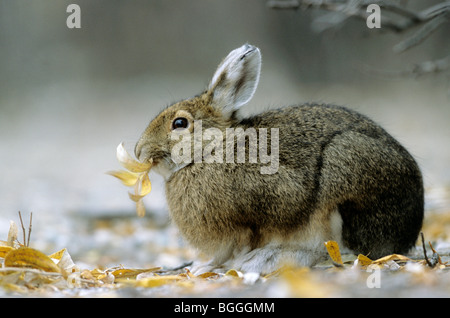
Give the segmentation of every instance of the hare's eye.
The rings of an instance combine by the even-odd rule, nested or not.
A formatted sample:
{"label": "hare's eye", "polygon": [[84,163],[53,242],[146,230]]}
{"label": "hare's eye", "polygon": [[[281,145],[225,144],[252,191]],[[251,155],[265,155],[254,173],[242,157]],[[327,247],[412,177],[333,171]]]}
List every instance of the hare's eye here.
{"label": "hare's eye", "polygon": [[189,124],[188,120],[186,118],[182,117],[179,117],[174,120],[173,119],[172,126],[173,131],[174,129],[183,128],[187,128]]}

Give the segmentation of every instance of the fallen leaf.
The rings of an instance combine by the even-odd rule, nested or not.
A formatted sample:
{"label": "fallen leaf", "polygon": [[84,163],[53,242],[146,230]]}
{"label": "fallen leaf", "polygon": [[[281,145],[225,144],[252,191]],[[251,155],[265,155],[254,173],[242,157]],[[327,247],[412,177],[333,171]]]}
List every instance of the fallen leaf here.
{"label": "fallen leaf", "polygon": [[8,234],[7,242],[8,246],[13,247],[14,247],[14,242],[17,240],[18,230],[17,226],[14,221],[10,221],[10,226]]}
{"label": "fallen leaf", "polygon": [[305,267],[295,268],[286,268],[288,267],[282,269],[279,273],[281,281],[285,283],[287,288],[287,291],[290,297],[310,297],[314,298],[319,297],[327,297],[331,289],[329,286],[322,284],[315,280],[310,269]]}
{"label": "fallen leaf", "polygon": [[206,272],[196,276],[196,278],[208,279],[217,278],[220,276],[218,273],[212,272]]}
{"label": "fallen leaf", "polygon": [[225,274],[225,276],[229,276],[238,278],[242,278],[243,276],[243,274],[234,269],[232,269],[228,270]]}
{"label": "fallen leaf", "polygon": [[5,257],[7,253],[14,249],[13,247],[9,246],[0,246],[0,257],[3,258]]}
{"label": "fallen leaf", "polygon": [[153,272],[161,269],[161,267],[153,267],[155,268],[143,269],[119,269],[112,272],[112,274],[116,279],[119,278],[136,278],[136,276],[142,273],[151,272]]}
{"label": "fallen leaf", "polygon": [[138,280],[136,280],[135,285],[137,287],[142,287],[149,288],[158,287],[164,285],[169,284],[183,280],[187,279],[179,275],[166,275],[160,276],[154,275],[156,276],[148,277]]}
{"label": "fallen leaf", "polygon": [[361,254],[359,254],[357,258],[360,265],[364,266],[368,266],[368,265],[372,264],[372,260],[366,256]]}
{"label": "fallen leaf", "polygon": [[60,261],[63,256],[65,252],[66,254],[66,250],[65,248],[61,250],[50,255],[48,256],[51,258]]}
{"label": "fallen leaf", "polygon": [[59,273],[60,271],[59,267],[45,254],[37,250],[31,248],[25,247],[20,248],[11,250],[10,252],[5,255],[4,264],[5,267],[25,267],[39,269],[48,272],[55,272]]}
{"label": "fallen leaf", "polygon": [[343,263],[338,243],[335,241],[328,241],[324,243],[327,249],[328,253],[333,261],[335,263],[343,266]]}
{"label": "fallen leaf", "polygon": [[389,261],[410,261],[411,259],[405,256],[398,254],[391,254],[373,261],[372,264],[383,264],[388,262]]}
{"label": "fallen leaf", "polygon": [[63,249],[48,256],[52,259],[56,260],[56,264],[63,272],[68,273],[79,271],[78,267],[76,266],[66,248]]}

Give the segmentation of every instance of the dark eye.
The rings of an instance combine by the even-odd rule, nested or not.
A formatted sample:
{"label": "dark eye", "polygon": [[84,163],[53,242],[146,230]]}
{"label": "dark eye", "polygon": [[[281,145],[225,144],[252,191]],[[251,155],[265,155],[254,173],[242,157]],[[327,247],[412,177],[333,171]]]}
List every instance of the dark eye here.
{"label": "dark eye", "polygon": [[180,128],[187,128],[189,124],[188,120],[186,118],[182,117],[179,117],[174,120],[173,119],[172,126],[172,130]]}

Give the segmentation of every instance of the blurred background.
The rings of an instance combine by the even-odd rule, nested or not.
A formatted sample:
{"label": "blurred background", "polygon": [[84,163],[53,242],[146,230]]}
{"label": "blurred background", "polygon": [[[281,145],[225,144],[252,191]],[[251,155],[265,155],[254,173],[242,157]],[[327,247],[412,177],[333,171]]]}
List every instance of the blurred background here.
{"label": "blurred background", "polygon": [[[439,191],[450,184],[450,92],[449,72],[420,76],[392,76],[392,72],[410,69],[417,63],[439,59],[450,53],[448,25],[439,28],[419,46],[400,54],[393,53],[393,47],[409,34],[368,29],[364,21],[353,19],[321,33],[315,32],[313,21],[325,13],[320,10],[276,10],[269,8],[264,0],[193,1],[170,0],[98,0],[94,1],[0,0],[0,239],[6,240],[10,220],[18,221],[17,211],[21,211],[27,225],[29,212],[33,212],[32,246],[50,253],[66,247],[76,262],[107,265],[120,263],[142,267],[146,264],[176,266],[180,261],[178,252],[167,251],[170,247],[184,252],[187,260],[191,254],[168,221],[162,181],[158,175],[150,174],[154,190],[145,199],[148,215],[141,220],[136,217],[134,204],[129,200],[126,187],[104,172],[120,168],[115,155],[117,145],[123,141],[130,151],[150,120],[164,107],[176,101],[193,96],[204,89],[218,64],[231,50],[247,42],[260,47],[263,58],[262,77],[254,99],[243,109],[246,115],[274,107],[313,101],[344,105],[370,116],[406,146],[416,158],[422,168],[429,198],[426,208],[436,209],[443,195]],[[72,2],[81,7],[81,29],[69,29],[66,25],[67,7]],[[422,9],[440,1],[408,1],[408,8]]]}

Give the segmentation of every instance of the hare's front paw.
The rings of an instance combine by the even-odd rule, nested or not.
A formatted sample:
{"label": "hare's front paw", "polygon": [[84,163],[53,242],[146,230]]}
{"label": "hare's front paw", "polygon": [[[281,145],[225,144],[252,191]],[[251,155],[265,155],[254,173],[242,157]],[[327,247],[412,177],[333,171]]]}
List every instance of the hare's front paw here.
{"label": "hare's front paw", "polygon": [[259,248],[254,249],[250,251],[239,254],[234,259],[227,262],[230,267],[246,272],[269,273],[277,269],[280,264],[282,250],[280,246],[266,245],[266,246]]}
{"label": "hare's front paw", "polygon": [[224,264],[230,268],[234,268],[246,272],[256,272],[262,274],[268,274],[278,269],[282,266],[288,265],[301,266],[311,266],[327,256],[321,248],[306,248],[296,245],[276,245],[268,244],[266,246],[252,250],[246,253],[241,254]]}
{"label": "hare's front paw", "polygon": [[192,274],[196,276],[207,272],[221,273],[225,273],[225,269],[223,266],[215,264],[213,261],[209,261],[211,262],[203,263],[194,263],[191,268],[190,271]]}

